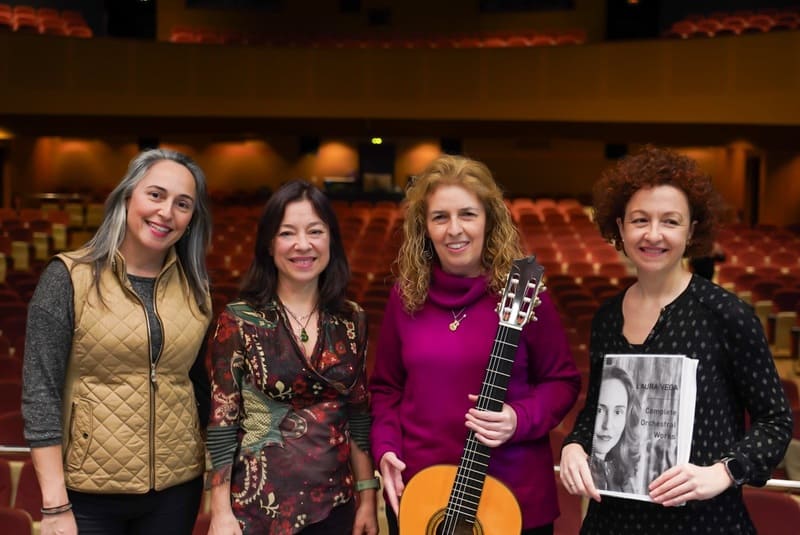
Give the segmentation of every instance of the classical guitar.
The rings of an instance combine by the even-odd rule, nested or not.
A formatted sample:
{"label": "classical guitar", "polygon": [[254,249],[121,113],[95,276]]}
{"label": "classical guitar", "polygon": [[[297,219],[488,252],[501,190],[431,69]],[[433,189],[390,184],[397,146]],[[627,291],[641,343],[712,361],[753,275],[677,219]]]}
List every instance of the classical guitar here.
{"label": "classical guitar", "polygon": [[[459,466],[437,465],[420,471],[407,484],[400,502],[399,527],[401,535],[509,535],[521,532],[521,510],[513,494],[503,483],[487,474],[491,449],[478,441],[470,429]],[[503,404],[522,328],[530,321],[536,320],[533,310],[539,303],[538,295],[544,288],[541,284],[543,269],[536,261],[535,255],[514,261],[498,306],[499,324],[481,389],[475,406],[480,410],[501,411]]]}

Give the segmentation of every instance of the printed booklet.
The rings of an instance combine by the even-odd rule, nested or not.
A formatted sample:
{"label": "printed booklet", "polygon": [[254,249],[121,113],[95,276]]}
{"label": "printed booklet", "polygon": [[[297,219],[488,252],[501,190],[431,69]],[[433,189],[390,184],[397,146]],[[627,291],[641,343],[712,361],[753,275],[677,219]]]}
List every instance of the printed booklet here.
{"label": "printed booklet", "polygon": [[652,502],[647,490],[650,483],[666,470],[674,465],[689,462],[695,411],[697,361],[681,355],[608,354],[604,360],[592,446],[589,462],[594,482],[600,494]]}

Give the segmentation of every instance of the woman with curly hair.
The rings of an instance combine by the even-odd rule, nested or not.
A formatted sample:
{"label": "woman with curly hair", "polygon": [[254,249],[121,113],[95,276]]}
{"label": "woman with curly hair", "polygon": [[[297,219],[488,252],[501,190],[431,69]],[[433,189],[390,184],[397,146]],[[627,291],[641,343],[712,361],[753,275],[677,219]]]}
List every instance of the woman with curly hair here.
{"label": "woman with curly hair", "polygon": [[469,429],[474,432],[477,440],[493,449],[488,473],[509,486],[523,510],[523,534],[552,533],[552,524],[558,513],[548,432],[559,423],[575,401],[580,382],[558,314],[547,294],[541,295],[542,304],[535,310],[538,321],[523,327],[504,404],[500,412],[478,411],[473,407],[483,379],[498,326],[496,304],[514,260],[523,256],[519,237],[499,189],[486,165],[468,158],[447,155],[436,159],[408,189],[403,243],[397,258],[398,280],[389,297],[378,341],[376,364],[370,384],[373,411],[372,450],[383,477],[390,531],[397,533],[396,514],[405,485],[418,471],[436,464],[458,464]]}
{"label": "woman with curly hair", "polygon": [[590,462],[590,467],[596,488],[621,492],[639,492],[635,483],[636,471],[640,457],[639,446],[640,439],[638,430],[641,407],[633,382],[626,371],[612,364],[603,367],[602,380],[602,388],[599,395]]}
{"label": "woman with curly hair", "polygon": [[[593,320],[590,342],[590,376],[586,403],[562,449],[561,479],[570,493],[592,497],[582,529],[583,534],[610,534],[645,531],[652,534],[696,533],[756,533],[742,499],[742,484],[764,485],[786,449],[792,433],[792,417],[761,326],[750,307],[734,295],[687,270],[682,259],[710,251],[720,202],[708,175],[704,174],[693,160],[671,151],[648,146],[604,173],[594,188],[595,220],[603,236],[625,252],[637,270],[637,282],[602,305]],[[606,354],[680,354],[698,361],[694,430],[689,462],[665,470],[646,488],[652,503],[599,495],[588,462],[595,425],[603,362]],[[745,413],[750,417],[750,427],[745,428]]]}

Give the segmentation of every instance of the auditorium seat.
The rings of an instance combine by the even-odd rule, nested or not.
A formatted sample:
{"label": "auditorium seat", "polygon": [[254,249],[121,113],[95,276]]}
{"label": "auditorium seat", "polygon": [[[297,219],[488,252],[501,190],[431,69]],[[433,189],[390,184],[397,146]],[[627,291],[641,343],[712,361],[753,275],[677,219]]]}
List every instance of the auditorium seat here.
{"label": "auditorium seat", "polygon": [[[617,279],[619,286],[622,286],[621,280],[629,276],[627,267],[620,263],[616,263],[612,264],[608,263],[601,263],[598,268],[597,274],[605,276],[613,279]],[[632,280],[636,280],[634,276]]]}
{"label": "auditorium seat", "polygon": [[510,47],[527,47],[532,45],[529,38],[523,35],[512,35],[507,38],[507,45]]}
{"label": "auditorium seat", "polygon": [[781,492],[754,488],[746,486],[742,489],[745,504],[756,529],[757,533],[769,535],[795,535],[800,524],[800,505],[788,494]]}
{"label": "auditorium seat", "polygon": [[692,37],[697,31],[697,27],[694,22],[687,20],[681,20],[673,23],[671,27],[663,35],[668,38],[679,38],[686,39]]}
{"label": "auditorium seat", "polygon": [[20,410],[20,401],[18,400],[16,404],[16,410],[12,411],[0,411],[0,445],[16,447],[23,447],[27,446],[24,436],[23,430],[24,426],[23,419]]}
{"label": "auditorium seat", "polygon": [[766,264],[766,260],[763,252],[752,249],[746,249],[748,250],[738,251],[731,260],[736,264],[756,269]]}
{"label": "auditorium seat", "polygon": [[0,382],[0,413],[5,413],[13,411],[20,411],[21,395],[22,389],[21,380],[10,378],[3,378]]}
{"label": "auditorium seat", "polygon": [[8,460],[0,457],[0,507],[11,507],[11,503],[13,486],[11,466]]}
{"label": "auditorium seat", "polygon": [[83,38],[93,38],[93,31],[88,26],[84,25],[67,25],[67,33],[70,37]]}
{"label": "auditorium seat", "polygon": [[15,12],[13,19],[14,24],[13,28],[15,32],[39,33],[39,26],[38,19],[35,14],[28,14],[24,12],[20,13]]}
{"label": "auditorium seat", "polygon": [[568,431],[560,427],[556,427],[550,431],[549,438],[554,465],[560,465],[560,458],[561,448]]}
{"label": "auditorium seat", "polygon": [[25,16],[36,17],[36,12],[34,7],[27,5],[22,4],[18,4],[13,7],[13,14],[16,16],[22,15]]}
{"label": "auditorium seat", "polygon": [[559,34],[554,37],[554,44],[558,46],[569,45],[578,45],[586,43],[586,33],[581,30],[568,30]]}
{"label": "auditorium seat", "polygon": [[769,339],[772,346],[773,355],[776,357],[788,357],[791,353],[791,330],[797,323],[798,313],[794,311],[781,311],[769,316],[768,321],[768,327]]}
{"label": "auditorium seat", "polygon": [[192,535],[207,535],[209,530],[211,518],[210,514],[206,512],[200,512],[197,517],[193,530]]}
{"label": "auditorium seat", "polygon": [[752,284],[751,289],[754,301],[769,300],[771,301],[774,293],[782,288],[782,283],[769,279],[759,279]]}
{"label": "auditorium seat", "polygon": [[537,34],[529,37],[529,46],[533,47],[542,46],[552,46],[556,45],[556,39],[552,35],[546,34]]}
{"label": "auditorium seat", "polygon": [[729,263],[720,264],[717,268],[717,278],[720,285],[722,285],[730,283],[735,284],[737,278],[745,273],[746,273],[746,267]]}
{"label": "auditorium seat", "polygon": [[597,274],[593,263],[586,261],[574,261],[576,262],[571,262],[567,265],[566,272],[575,277],[581,277],[587,275],[592,275]]}
{"label": "auditorium seat", "polygon": [[761,275],[754,273],[748,273],[746,272],[736,277],[734,282],[737,293],[743,291],[751,291],[753,284],[761,279]]}
{"label": "auditorium seat", "polygon": [[772,299],[775,309],[779,311],[794,311],[800,313],[800,289],[782,287],[782,288],[775,291],[772,296]]}
{"label": "auditorium seat", "polygon": [[773,27],[775,23],[773,18],[764,14],[754,14],[747,18],[747,26],[744,30],[745,33],[760,33],[769,32]]}
{"label": "auditorium seat", "polygon": [[43,19],[46,18],[53,18],[60,19],[61,17],[58,10],[50,7],[41,7],[35,10],[38,17]]}
{"label": "auditorium seat", "polygon": [[800,268],[800,259],[796,250],[780,250],[769,253],[770,265],[782,268],[787,268],[787,270],[798,269]]}
{"label": "auditorium seat", "polygon": [[16,496],[14,503],[14,507],[28,512],[35,522],[41,521],[41,513],[42,501],[40,488],[32,461],[28,458],[23,464],[20,470]]}
{"label": "auditorium seat", "polygon": [[554,521],[553,530],[554,535],[575,535],[579,533],[582,522],[583,516],[582,500],[581,496],[571,495],[564,487],[559,474],[555,474],[557,494],[559,504],[560,516]]}
{"label": "auditorium seat", "polygon": [[0,381],[7,379],[16,380],[21,380],[22,374],[22,362],[20,359],[2,352],[0,348]]}
{"label": "auditorium seat", "polygon": [[693,35],[693,37],[715,37],[716,33],[722,28],[721,24],[718,20],[714,19],[706,18],[708,19],[701,20],[696,23],[696,31]]}
{"label": "auditorium seat", "polygon": [[2,527],[4,535],[33,535],[34,529],[31,515],[27,512],[23,510],[9,507],[0,507],[0,524]]}

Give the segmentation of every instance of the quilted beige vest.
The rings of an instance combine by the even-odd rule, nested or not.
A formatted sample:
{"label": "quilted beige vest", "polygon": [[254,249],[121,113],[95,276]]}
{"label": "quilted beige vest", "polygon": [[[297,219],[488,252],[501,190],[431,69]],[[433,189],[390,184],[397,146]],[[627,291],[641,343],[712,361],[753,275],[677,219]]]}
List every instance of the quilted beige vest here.
{"label": "quilted beige vest", "polygon": [[152,489],[160,490],[195,478],[204,471],[204,449],[192,385],[188,373],[200,349],[210,318],[200,313],[175,254],[172,250],[155,283],[155,307],[163,329],[163,348],[155,366],[151,366],[149,331],[144,307],[128,281],[123,258],[118,255],[111,268],[103,272],[100,281],[102,302],[94,288],[91,265],[75,263],[65,254],[57,255],[70,269],[74,291],[74,333],[64,392],[64,466],[66,487],[80,491],[104,493],[145,493]]}

